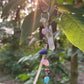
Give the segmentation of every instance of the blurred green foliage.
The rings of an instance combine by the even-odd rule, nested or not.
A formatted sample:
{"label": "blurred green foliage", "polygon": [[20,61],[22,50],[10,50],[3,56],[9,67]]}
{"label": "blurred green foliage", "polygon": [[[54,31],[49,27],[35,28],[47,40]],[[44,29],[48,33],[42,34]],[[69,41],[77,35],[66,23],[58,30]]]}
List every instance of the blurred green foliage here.
{"label": "blurred green foliage", "polygon": [[[3,35],[1,36],[0,37],[0,44],[1,42],[0,51],[0,70],[1,68],[3,72],[9,73],[15,77],[16,77],[16,80],[24,82],[24,84],[32,84],[33,81],[35,76],[38,69],[41,58],[41,57],[38,53],[39,50],[43,48],[44,44],[39,44],[40,40],[39,42],[38,35],[40,34],[36,33],[35,35],[32,36],[37,39],[33,42],[31,42],[31,45],[28,44],[31,39],[29,40],[28,41],[28,36],[31,32],[31,29],[30,30],[29,32],[29,27],[31,28],[32,26],[32,24],[33,20],[32,20],[34,12],[33,12],[24,19],[25,14],[24,14],[20,12],[19,14],[20,18],[19,17],[18,21],[14,18],[17,16],[13,16],[12,12],[16,14],[17,14],[17,10],[21,5],[21,9],[25,9],[25,5],[26,7],[28,3],[29,5],[29,2],[26,3],[27,0],[19,0],[22,2],[18,3],[17,4],[18,0],[10,0],[7,5],[5,3],[5,6],[2,11],[3,11],[2,15],[3,19],[3,23],[0,24],[0,27],[2,27],[4,26],[8,28],[14,28],[14,34],[12,35],[7,34],[3,31],[5,30],[0,29],[0,35]],[[55,84],[53,83],[62,84],[67,84],[69,81],[69,74],[70,72],[68,71],[66,66],[64,66],[64,64],[71,61],[71,48],[72,44],[68,41],[64,33],[62,32],[56,39],[55,36],[59,33],[55,32],[56,33],[54,36],[54,41],[55,39],[57,40],[56,44],[57,46],[55,51],[49,51],[48,49],[48,55],[47,57],[50,63],[50,64],[49,68],[51,73],[49,74],[50,80],[50,84]],[[70,24],[74,24],[76,19],[73,18],[73,21],[72,18],[71,20],[72,16],[71,14],[71,18],[68,20],[69,22],[67,23],[67,19],[68,17],[65,13],[62,17],[63,19],[62,20],[65,31],[69,31],[70,27],[69,27],[70,22],[73,22]],[[44,84],[43,81],[43,79],[45,75],[44,71],[45,67],[46,66],[43,66],[39,79],[37,83],[38,84]],[[60,31],[62,30],[62,28],[59,23],[60,13],[59,14],[57,17],[53,17],[52,15],[52,21],[50,22],[54,21],[59,24],[57,30]],[[73,56],[76,54],[74,53],[78,53],[78,57],[80,58],[82,58],[77,61],[79,62],[83,61],[84,57],[83,59],[84,54],[79,50],[75,52],[74,52]],[[24,42],[23,45],[19,45],[20,41],[20,38],[21,34]],[[40,15],[38,12],[39,17],[37,16],[36,23],[36,27],[38,27],[38,23],[39,21]],[[73,4],[72,1],[73,0],[66,0],[66,4],[67,2],[69,6],[70,5]],[[62,0],[57,0],[58,4],[63,5],[64,1]],[[73,10],[69,10],[71,9],[66,7],[68,6],[64,6],[65,8],[63,9],[67,8],[66,10],[73,12],[74,12],[74,8]],[[82,8],[81,10],[76,9],[78,10],[75,10],[76,13],[81,12]],[[7,19],[9,15],[10,16],[11,16],[10,20],[8,23]],[[52,4],[54,4],[54,0],[52,0]],[[21,21],[23,21],[23,26],[21,22]],[[22,29],[19,28],[22,26]],[[83,24],[83,22],[80,23]],[[82,33],[84,32],[82,31],[81,31]],[[81,27],[80,28],[83,30]],[[67,28],[68,28],[68,30],[66,29]],[[80,30],[79,28],[78,31]],[[83,39],[83,34],[82,37]],[[26,36],[26,41],[25,39]],[[13,12],[12,10],[13,8]],[[22,18],[21,16],[22,14]],[[80,17],[79,19],[81,19]],[[9,14],[10,12],[10,15]],[[78,22],[78,19],[77,20]],[[73,34],[73,31],[72,32]]]}

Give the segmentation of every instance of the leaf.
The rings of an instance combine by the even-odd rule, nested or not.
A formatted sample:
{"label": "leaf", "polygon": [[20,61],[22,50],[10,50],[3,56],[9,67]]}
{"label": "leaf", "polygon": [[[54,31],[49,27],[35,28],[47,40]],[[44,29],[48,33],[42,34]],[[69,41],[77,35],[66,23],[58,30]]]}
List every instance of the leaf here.
{"label": "leaf", "polygon": [[84,6],[83,6],[80,8],[75,8],[71,5],[61,5],[57,7],[63,11],[70,12],[68,13],[80,15],[84,15]]}
{"label": "leaf", "polygon": [[52,0],[51,5],[52,6],[55,4],[55,0]]}
{"label": "leaf", "polygon": [[83,47],[84,43],[84,17],[83,17],[80,15],[64,14],[63,15],[61,20],[61,24],[65,34],[70,42],[74,45],[80,49],[84,52],[84,45]]}
{"label": "leaf", "polygon": [[3,8],[1,17],[3,17],[7,15],[10,11],[10,10],[14,9],[18,7],[18,5],[22,5],[20,4],[24,3],[25,0],[10,0],[12,1],[8,1],[10,2]]}
{"label": "leaf", "polygon": [[[38,10],[36,14],[36,18],[33,16],[35,16],[35,12],[30,13],[28,16],[26,16],[22,25],[21,31],[21,35],[20,44],[21,44],[27,39],[28,35],[29,35],[37,28],[41,26],[40,20],[41,16],[40,17],[41,14],[39,10]],[[34,27],[33,29],[33,24],[35,24]]]}
{"label": "leaf", "polygon": [[29,43],[29,45],[33,44],[36,40],[36,38],[32,38]]}
{"label": "leaf", "polygon": [[56,0],[58,4],[62,5],[62,4],[66,3],[67,4],[71,4],[69,5],[73,4],[73,0]]}
{"label": "leaf", "polygon": [[43,81],[42,77],[41,79],[40,77],[37,82],[37,84],[44,84]]}
{"label": "leaf", "polygon": [[22,57],[18,62],[18,63],[27,61],[28,60],[32,61],[38,59],[39,58],[39,54],[37,52],[36,54],[27,56]]}
{"label": "leaf", "polygon": [[58,65],[57,66],[58,71],[62,72],[63,73],[68,76],[67,72],[64,70],[62,66]]}
{"label": "leaf", "polygon": [[3,8],[1,17],[4,17],[8,12],[11,8],[16,2],[18,0],[12,0]]}
{"label": "leaf", "polygon": [[29,77],[29,76],[25,74],[21,74],[17,77],[19,78],[23,81],[27,80]]}
{"label": "leaf", "polygon": [[33,78],[30,79],[23,84],[33,84]]}
{"label": "leaf", "polygon": [[63,4],[63,0],[57,0],[58,5],[59,4]]}
{"label": "leaf", "polygon": [[54,38],[56,39],[57,37],[61,35],[61,31],[57,31],[55,34]]}

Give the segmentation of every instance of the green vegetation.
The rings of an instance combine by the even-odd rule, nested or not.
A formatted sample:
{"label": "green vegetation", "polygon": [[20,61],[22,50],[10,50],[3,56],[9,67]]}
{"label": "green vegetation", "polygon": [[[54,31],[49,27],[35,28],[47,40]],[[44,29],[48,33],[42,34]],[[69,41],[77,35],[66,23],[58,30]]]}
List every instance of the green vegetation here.
{"label": "green vegetation", "polygon": [[[2,73],[9,74],[17,81],[21,81],[22,83],[23,84],[33,84],[33,81],[37,72],[41,59],[42,56],[41,56],[37,53],[48,43],[45,38],[45,36],[41,33],[42,31],[43,25],[40,21],[40,20],[42,17],[42,16],[47,19],[47,13],[43,13],[42,15],[41,4],[45,5],[44,4],[48,1],[47,0],[43,0],[43,1],[40,5],[40,2],[38,6],[34,0],[1,0],[0,3],[0,16],[1,14],[0,23],[0,70],[4,72]],[[53,51],[52,51],[48,49],[48,53],[47,57],[50,63],[49,70],[50,68],[50,75],[49,73],[50,80],[50,84],[67,84],[69,83],[74,84],[78,84],[77,79],[78,81],[78,75],[77,77],[78,71],[78,63],[82,63],[84,59],[84,45],[84,19],[84,0],[51,0],[51,7],[49,11],[49,25],[52,25],[53,29],[53,34],[55,46],[55,50]],[[45,75],[45,66],[43,66],[41,72],[40,76],[38,80],[37,84],[44,84],[43,81],[43,79]],[[71,62],[71,73],[70,72],[70,66],[67,66],[66,64]],[[75,73],[74,79],[73,81],[73,74]],[[43,8],[43,12],[45,9],[46,8]],[[36,11],[35,9],[36,7]]]}

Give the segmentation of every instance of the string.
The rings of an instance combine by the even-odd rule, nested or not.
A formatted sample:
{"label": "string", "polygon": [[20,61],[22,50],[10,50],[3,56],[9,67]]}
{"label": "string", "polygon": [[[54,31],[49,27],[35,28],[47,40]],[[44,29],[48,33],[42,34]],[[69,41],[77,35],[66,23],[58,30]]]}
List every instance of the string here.
{"label": "string", "polygon": [[39,7],[41,12],[44,14],[50,11],[51,5],[51,0],[49,0],[49,7],[46,7],[49,9],[47,11],[43,10],[41,5],[43,1],[44,0],[40,0],[38,1],[39,3]]}

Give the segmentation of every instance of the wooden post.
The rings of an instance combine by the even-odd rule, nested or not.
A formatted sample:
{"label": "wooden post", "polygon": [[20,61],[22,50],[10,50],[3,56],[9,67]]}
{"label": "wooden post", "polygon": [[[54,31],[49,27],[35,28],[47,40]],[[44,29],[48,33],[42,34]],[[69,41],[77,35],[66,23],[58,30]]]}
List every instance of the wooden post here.
{"label": "wooden post", "polygon": [[42,62],[45,58],[45,55],[43,55],[40,63],[38,71],[34,80],[33,84],[36,84],[38,80],[42,67],[43,66]]}

